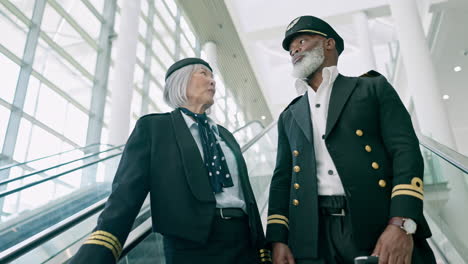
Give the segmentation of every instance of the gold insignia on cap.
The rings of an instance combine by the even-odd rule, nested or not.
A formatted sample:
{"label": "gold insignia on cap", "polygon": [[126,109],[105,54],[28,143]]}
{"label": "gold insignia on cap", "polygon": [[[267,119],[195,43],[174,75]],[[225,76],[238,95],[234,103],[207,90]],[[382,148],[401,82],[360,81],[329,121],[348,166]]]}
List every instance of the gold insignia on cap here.
{"label": "gold insignia on cap", "polygon": [[298,17],[295,19],[287,26],[286,31],[289,31],[293,26],[297,24],[297,23],[301,17]]}

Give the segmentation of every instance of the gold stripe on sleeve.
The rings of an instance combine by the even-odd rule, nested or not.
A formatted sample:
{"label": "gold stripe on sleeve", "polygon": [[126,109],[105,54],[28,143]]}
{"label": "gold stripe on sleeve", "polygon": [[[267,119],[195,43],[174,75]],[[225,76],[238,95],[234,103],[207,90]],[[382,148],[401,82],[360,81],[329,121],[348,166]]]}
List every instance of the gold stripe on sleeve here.
{"label": "gold stripe on sleeve", "polygon": [[83,243],[86,244],[93,244],[103,246],[111,250],[113,255],[117,262],[118,258],[118,255],[113,246],[104,241],[98,240],[89,240]]}
{"label": "gold stripe on sleeve", "polygon": [[285,225],[289,230],[289,226],[287,222],[283,220],[275,219],[271,219],[273,220],[269,220],[268,219],[267,224],[280,224]]}
{"label": "gold stripe on sleeve", "polygon": [[410,190],[400,190],[393,192],[391,198],[396,197],[394,196],[405,195],[412,196],[422,200],[424,199],[423,195],[418,192]]}
{"label": "gold stripe on sleeve", "polygon": [[282,215],[277,214],[274,214],[269,216],[268,217],[267,219],[269,220],[272,219],[279,219],[283,220],[288,223],[289,223],[289,222],[288,218]]}

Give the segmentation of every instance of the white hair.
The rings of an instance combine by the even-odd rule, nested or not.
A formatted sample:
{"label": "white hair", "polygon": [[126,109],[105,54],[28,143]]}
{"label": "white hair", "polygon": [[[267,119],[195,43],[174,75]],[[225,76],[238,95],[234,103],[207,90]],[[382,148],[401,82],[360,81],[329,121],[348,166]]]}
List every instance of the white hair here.
{"label": "white hair", "polygon": [[168,105],[174,109],[186,105],[188,101],[187,96],[187,88],[193,73],[200,69],[204,69],[209,70],[205,65],[199,64],[192,64],[181,68],[177,70],[170,75],[166,81],[163,93],[163,99]]}
{"label": "white hair", "polygon": [[324,49],[322,45],[323,42],[309,51],[303,52],[304,58],[293,66],[293,70],[292,75],[297,78],[302,79],[309,77],[313,73],[320,67],[324,61],[325,56],[324,55]]}

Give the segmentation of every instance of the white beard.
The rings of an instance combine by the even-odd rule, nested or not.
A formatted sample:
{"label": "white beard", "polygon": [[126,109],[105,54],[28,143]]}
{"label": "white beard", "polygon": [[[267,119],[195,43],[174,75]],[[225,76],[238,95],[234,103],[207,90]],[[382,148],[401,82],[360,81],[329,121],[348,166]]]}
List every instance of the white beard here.
{"label": "white beard", "polygon": [[303,52],[304,58],[300,61],[293,65],[293,70],[292,74],[294,78],[304,79],[308,77],[312,74],[321,66],[324,61],[325,56],[324,55],[324,50],[322,45],[320,45],[309,51]]}

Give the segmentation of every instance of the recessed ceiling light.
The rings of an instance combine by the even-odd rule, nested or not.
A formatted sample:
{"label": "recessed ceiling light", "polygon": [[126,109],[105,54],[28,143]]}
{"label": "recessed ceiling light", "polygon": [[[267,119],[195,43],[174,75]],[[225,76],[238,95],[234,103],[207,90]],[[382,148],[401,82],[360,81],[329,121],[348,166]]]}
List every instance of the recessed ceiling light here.
{"label": "recessed ceiling light", "polygon": [[261,116],[261,119],[264,120],[267,118],[265,116]]}
{"label": "recessed ceiling light", "polygon": [[447,100],[451,97],[448,95],[443,95],[443,99],[446,100]]}
{"label": "recessed ceiling light", "polygon": [[457,72],[461,71],[463,69],[459,66],[455,66],[457,67],[454,67],[454,71]]}

